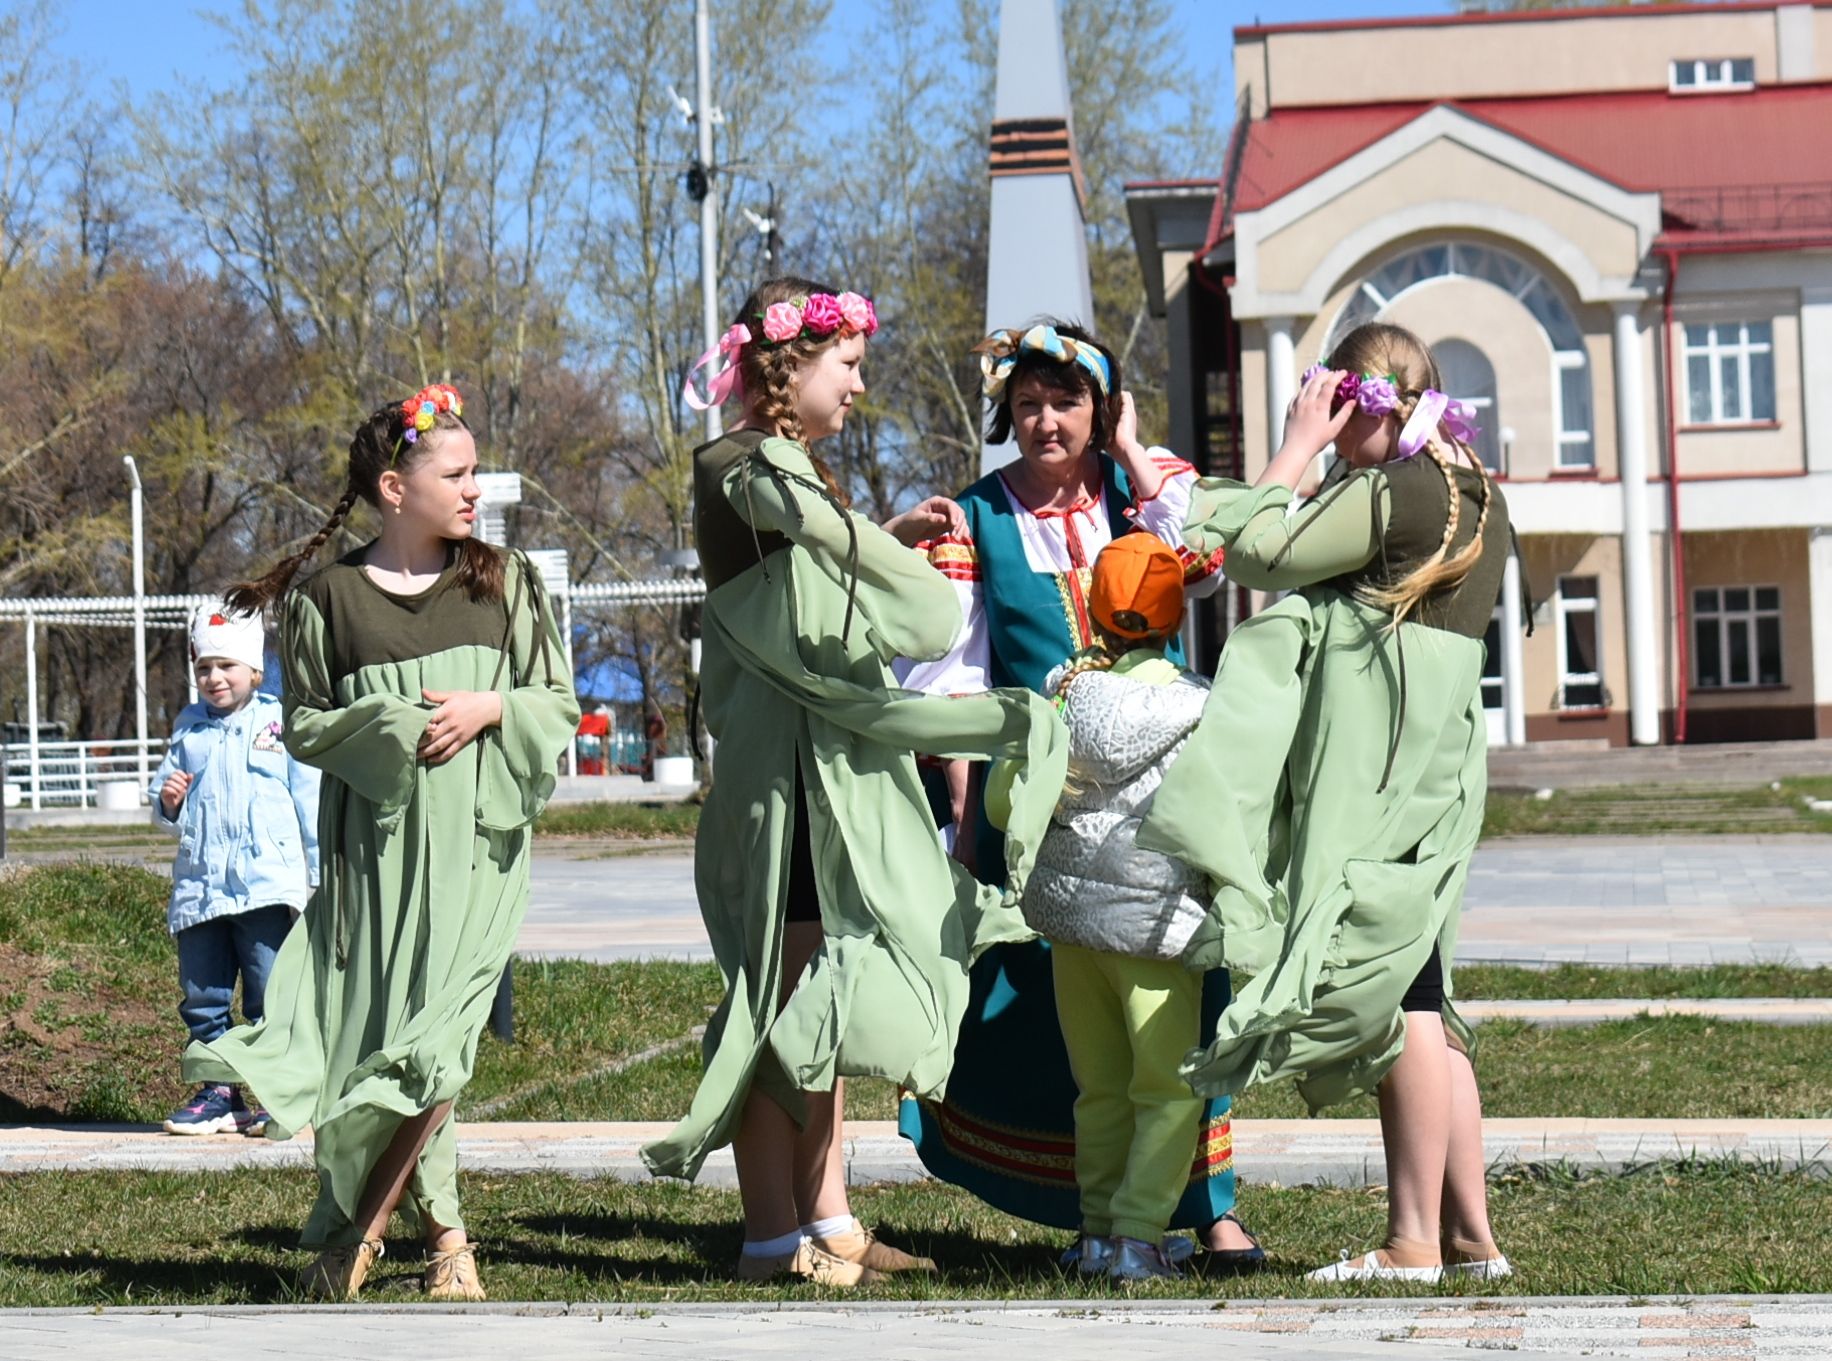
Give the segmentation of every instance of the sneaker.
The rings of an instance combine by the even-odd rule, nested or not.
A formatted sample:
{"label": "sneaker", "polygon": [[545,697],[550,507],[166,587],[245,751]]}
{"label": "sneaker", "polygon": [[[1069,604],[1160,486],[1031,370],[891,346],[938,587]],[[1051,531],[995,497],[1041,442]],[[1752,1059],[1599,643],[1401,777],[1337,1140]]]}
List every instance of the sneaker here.
{"label": "sneaker", "polygon": [[1112,1240],[1112,1257],[1106,1273],[1109,1279],[1121,1281],[1139,1281],[1159,1279],[1178,1279],[1183,1274],[1169,1259],[1162,1246],[1127,1237],[1117,1237]]}
{"label": "sneaker", "polygon": [[384,1245],[381,1239],[365,1239],[356,1243],[327,1248],[301,1273],[298,1283],[301,1293],[316,1299],[344,1302],[355,1300],[374,1263],[384,1255]]}
{"label": "sneaker", "polygon": [[881,1242],[855,1218],[852,1222],[852,1231],[846,1234],[811,1240],[818,1250],[881,1274],[904,1273],[937,1274],[936,1264],[929,1258],[915,1256]]}
{"label": "sneaker", "polygon": [[445,1301],[484,1301],[487,1297],[478,1277],[475,1259],[475,1244],[468,1242],[456,1249],[429,1254],[423,1280],[424,1291],[429,1299]]}
{"label": "sneaker", "polygon": [[1514,1270],[1505,1255],[1498,1252],[1494,1256],[1486,1258],[1467,1258],[1452,1261],[1447,1257],[1443,1270],[1445,1278],[1460,1277],[1490,1280],[1504,1279],[1514,1275]]}
{"label": "sneaker", "polygon": [[246,1136],[253,1138],[264,1137],[270,1118],[269,1113],[262,1107],[258,1105],[252,1108],[242,1108],[237,1111],[239,1132]]}
{"label": "sneaker", "polygon": [[237,1131],[244,1113],[239,1093],[234,1087],[218,1084],[206,1084],[201,1086],[187,1103],[172,1112],[162,1124],[166,1133],[178,1135],[204,1135]]}
{"label": "sneaker", "polygon": [[818,1247],[809,1239],[804,1239],[794,1252],[772,1256],[741,1255],[736,1270],[737,1279],[747,1282],[764,1282],[788,1277],[792,1281],[845,1289],[872,1284],[880,1279],[879,1272],[860,1263],[846,1260]]}
{"label": "sneaker", "polygon": [[1197,1251],[1197,1241],[1192,1237],[1177,1235],[1166,1235],[1159,1246],[1166,1259],[1174,1266],[1180,1267],[1192,1261]]}
{"label": "sneaker", "polygon": [[1352,1260],[1345,1248],[1337,1262],[1308,1273],[1307,1279],[1319,1282],[1366,1281],[1399,1281],[1423,1283],[1440,1283],[1446,1273],[1441,1265],[1421,1267],[1404,1267],[1391,1264],[1383,1250],[1374,1250]]}
{"label": "sneaker", "polygon": [[1114,1251],[1112,1241],[1106,1237],[1091,1235],[1082,1235],[1074,1245],[1062,1254],[1060,1261],[1062,1268],[1074,1267],[1083,1275],[1105,1275],[1112,1261]]}

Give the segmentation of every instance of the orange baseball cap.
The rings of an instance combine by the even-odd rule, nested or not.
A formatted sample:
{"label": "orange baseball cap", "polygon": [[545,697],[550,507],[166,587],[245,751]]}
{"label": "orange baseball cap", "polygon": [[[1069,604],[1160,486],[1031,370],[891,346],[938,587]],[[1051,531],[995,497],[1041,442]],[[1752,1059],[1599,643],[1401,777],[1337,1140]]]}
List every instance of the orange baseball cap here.
{"label": "orange baseball cap", "polygon": [[1184,568],[1176,553],[1150,532],[1137,531],[1120,536],[1099,553],[1093,569],[1090,609],[1098,626],[1128,640],[1168,634],[1180,623],[1184,608]]}

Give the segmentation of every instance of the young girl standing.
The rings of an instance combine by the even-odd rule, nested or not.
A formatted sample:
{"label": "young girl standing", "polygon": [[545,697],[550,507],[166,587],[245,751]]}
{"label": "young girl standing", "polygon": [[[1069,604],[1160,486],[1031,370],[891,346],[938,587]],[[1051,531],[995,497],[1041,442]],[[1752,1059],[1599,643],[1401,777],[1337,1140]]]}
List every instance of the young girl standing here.
{"label": "young girl standing", "polygon": [[[281,636],[287,750],[323,772],[320,812],[321,884],[303,929],[287,937],[268,987],[265,1023],[186,1051],[187,1077],[246,1084],[268,1108],[270,1139],[313,1126],[320,1191],[302,1240],[322,1250],[300,1282],[314,1296],[351,1299],[382,1252],[384,1232],[397,1205],[427,1244],[426,1293],[439,1300],[484,1298],[459,1206],[451,1106],[472,1072],[478,1040],[527,903],[531,823],[554,786],[555,764],[578,724],[578,707],[542,581],[526,559],[475,540],[477,454],[456,390],[440,384],[373,412],[351,439],[347,488],[326,525],[297,553],[229,597],[238,608],[256,610],[283,596]],[[359,498],[382,513],[379,537],[291,588],[292,579],[345,520]]]}
{"label": "young girl standing", "polygon": [[[656,1174],[694,1177],[710,1150],[732,1143],[746,1227],[736,1275],[857,1287],[888,1271],[934,1271],[933,1263],[880,1243],[853,1218],[846,1190],[841,1123],[843,1074],[884,1076],[926,1096],[944,1091],[967,998],[969,963],[991,942],[1028,939],[1017,894],[1054,805],[1066,759],[1061,723],[1040,695],[1008,690],[952,701],[898,690],[888,664],[899,654],[933,659],[949,650],[964,621],[952,587],[910,544],[951,527],[953,504],[937,498],[879,528],[852,511],[834,477],[808,446],[838,433],[863,385],[859,370],[877,316],[865,297],[786,277],[761,284],[717,349],[729,364],[710,386],[717,401],[742,380],[743,421],[695,453],[695,533],[707,586],[701,683],[708,728],[719,744],[696,844],[696,892],[728,990],[706,1030],[704,1075],[685,1120],[644,1154]],[[1008,856],[1012,888],[983,887],[943,855],[912,753],[1018,762]]]}
{"label": "young girl standing", "polygon": [[[1444,396],[1430,350],[1405,329],[1373,323],[1354,329],[1302,383],[1277,453],[1255,487],[1211,478],[1198,483],[1185,532],[1197,552],[1226,547],[1228,576],[1246,586],[1293,593],[1242,625],[1227,642],[1203,721],[1161,788],[1138,842],[1179,856],[1209,875],[1226,962],[1255,974],[1224,1015],[1217,1039],[1183,1071],[1199,1092],[1238,1092],[1251,1083],[1294,1075],[1312,1110],[1378,1088],[1390,1191],[1389,1230],[1383,1247],[1314,1272],[1319,1279],[1440,1280],[1445,1274],[1508,1275],[1489,1228],[1472,1036],[1450,1004],[1449,971],[1467,868],[1481,828],[1486,789],[1486,727],[1480,693],[1484,635],[1499,595],[1510,539],[1506,502],[1469,449],[1468,410]],[[1353,472],[1293,515],[1286,511],[1309,462],[1331,441]]]}
{"label": "young girl standing", "polygon": [[1202,1101],[1181,1077],[1178,1065],[1201,1038],[1203,976],[1182,961],[1205,914],[1203,877],[1178,860],[1136,847],[1135,834],[1168,767],[1201,715],[1209,684],[1164,655],[1184,615],[1184,568],[1175,552],[1147,531],[1115,538],[1095,559],[1087,601],[1099,644],[1049,675],[1044,686],[1060,703],[1070,736],[1069,779],[1025,893],[1026,920],[1049,940],[1056,1009],[1079,1094],[1074,1107],[1074,1165],[1082,1218],[1078,1270],[1124,1280],[1176,1276],[1166,1229],[1188,1187]]}

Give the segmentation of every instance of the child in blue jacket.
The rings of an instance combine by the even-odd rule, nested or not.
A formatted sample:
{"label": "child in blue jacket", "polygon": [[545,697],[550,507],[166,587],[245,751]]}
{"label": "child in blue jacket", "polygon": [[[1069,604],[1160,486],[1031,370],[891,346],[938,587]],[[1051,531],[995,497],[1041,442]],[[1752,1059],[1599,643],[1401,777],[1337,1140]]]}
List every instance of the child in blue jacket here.
{"label": "child in blue jacket", "polygon": [[[251,1025],[262,1018],[265,987],[275,954],[317,881],[318,770],[294,761],[284,747],[281,700],[259,692],[264,658],[264,631],[260,616],[236,614],[221,605],[200,607],[190,623],[190,646],[199,701],[183,710],[151,788],[155,819],[180,832],[167,922],[176,942],[183,999],[178,1010],[194,1040],[210,1042],[228,1030],[237,975],[241,978],[243,1015]],[[248,1107],[236,1087],[206,1083],[163,1123],[168,1134],[262,1133],[266,1113]]]}

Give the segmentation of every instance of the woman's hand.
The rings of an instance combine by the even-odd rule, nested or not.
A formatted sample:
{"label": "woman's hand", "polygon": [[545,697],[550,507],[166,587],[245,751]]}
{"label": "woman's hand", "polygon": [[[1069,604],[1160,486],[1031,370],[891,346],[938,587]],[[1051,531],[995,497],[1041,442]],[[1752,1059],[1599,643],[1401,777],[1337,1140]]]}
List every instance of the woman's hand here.
{"label": "woman's hand", "polygon": [[436,706],[430,714],[418,746],[418,757],[430,765],[439,765],[448,761],[489,727],[500,724],[502,714],[502,696],[496,691],[472,691],[440,692],[423,689],[423,697]]}
{"label": "woman's hand", "polygon": [[1151,458],[1147,447],[1139,441],[1136,405],[1133,395],[1128,391],[1122,391],[1117,398],[1117,413],[1113,430],[1109,438],[1107,451],[1126,471],[1135,499],[1140,502],[1150,501],[1158,495],[1165,479]]}
{"label": "woman's hand", "polygon": [[933,496],[884,522],[882,528],[909,547],[947,535],[963,533],[967,526],[963,509],[954,501],[944,496]]}

